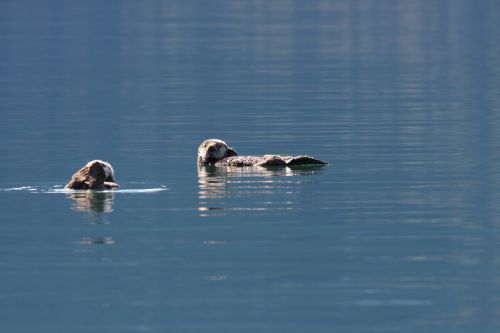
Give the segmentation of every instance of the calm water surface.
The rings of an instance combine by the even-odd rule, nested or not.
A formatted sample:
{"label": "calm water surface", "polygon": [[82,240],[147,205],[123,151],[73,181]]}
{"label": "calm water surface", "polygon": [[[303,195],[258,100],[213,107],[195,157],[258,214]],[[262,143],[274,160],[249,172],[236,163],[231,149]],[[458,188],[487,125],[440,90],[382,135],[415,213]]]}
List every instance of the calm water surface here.
{"label": "calm water surface", "polygon": [[[500,4],[496,1],[278,1],[5,1],[0,2],[0,332],[21,332],[500,332],[500,117]],[[241,154],[306,153],[331,162],[327,167],[298,169],[198,168],[195,159],[197,145],[209,136],[224,139]],[[112,161],[122,188],[115,192],[67,192],[60,190],[75,170],[94,157]]]}

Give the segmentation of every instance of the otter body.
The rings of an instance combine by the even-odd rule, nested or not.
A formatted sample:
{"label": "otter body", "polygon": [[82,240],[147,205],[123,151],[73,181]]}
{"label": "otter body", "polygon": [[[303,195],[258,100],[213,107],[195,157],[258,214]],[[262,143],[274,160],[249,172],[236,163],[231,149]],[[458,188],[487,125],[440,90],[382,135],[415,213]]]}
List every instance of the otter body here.
{"label": "otter body", "polygon": [[202,142],[198,149],[198,164],[203,165],[228,166],[239,166],[243,167],[248,166],[287,166],[310,165],[323,165],[328,163],[312,157],[303,155],[299,156],[266,155],[260,156],[239,156],[234,149],[230,148],[224,141],[217,139],[209,139]]}
{"label": "otter body", "polygon": [[65,188],[70,189],[89,190],[87,189],[97,190],[110,189],[119,187],[119,185],[115,182],[114,171],[110,163],[99,160],[94,160],[89,162],[75,173],[73,175],[70,181],[65,186]]}

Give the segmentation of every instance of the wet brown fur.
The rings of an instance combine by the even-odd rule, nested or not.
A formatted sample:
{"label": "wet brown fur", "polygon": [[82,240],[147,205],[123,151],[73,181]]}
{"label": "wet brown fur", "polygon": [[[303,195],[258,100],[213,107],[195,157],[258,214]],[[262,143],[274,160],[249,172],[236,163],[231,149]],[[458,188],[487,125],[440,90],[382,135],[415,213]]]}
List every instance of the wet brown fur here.
{"label": "wet brown fur", "polygon": [[109,189],[119,187],[119,186],[115,181],[113,175],[108,175],[101,161],[95,160],[96,161],[91,161],[84,166],[75,173],[73,175],[70,181],[66,184],[65,188],[70,189],[78,189],[83,190],[92,189],[96,190],[103,189]]}
{"label": "wet brown fur", "polygon": [[289,166],[312,165],[323,165],[328,163],[307,155],[294,156],[271,155],[255,156],[239,156],[234,149],[228,147],[224,141],[217,139],[208,139],[201,143],[198,149],[198,164],[203,165],[228,166],[263,166],[267,167],[276,166]]}

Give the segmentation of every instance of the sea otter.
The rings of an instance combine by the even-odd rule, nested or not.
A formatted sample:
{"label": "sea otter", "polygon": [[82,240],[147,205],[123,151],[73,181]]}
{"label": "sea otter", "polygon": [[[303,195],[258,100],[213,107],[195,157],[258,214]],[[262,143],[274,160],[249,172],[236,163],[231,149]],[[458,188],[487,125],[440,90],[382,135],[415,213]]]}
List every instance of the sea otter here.
{"label": "sea otter", "polygon": [[228,166],[287,166],[310,165],[323,165],[328,163],[315,158],[307,156],[288,156],[274,155],[252,156],[239,156],[234,149],[230,148],[224,141],[217,139],[207,139],[201,143],[198,149],[198,164],[203,165]]}
{"label": "sea otter", "polygon": [[78,189],[85,190],[89,189],[96,190],[110,189],[119,187],[114,178],[114,170],[110,163],[99,160],[92,160],[74,174],[68,184],[64,185],[66,189]]}

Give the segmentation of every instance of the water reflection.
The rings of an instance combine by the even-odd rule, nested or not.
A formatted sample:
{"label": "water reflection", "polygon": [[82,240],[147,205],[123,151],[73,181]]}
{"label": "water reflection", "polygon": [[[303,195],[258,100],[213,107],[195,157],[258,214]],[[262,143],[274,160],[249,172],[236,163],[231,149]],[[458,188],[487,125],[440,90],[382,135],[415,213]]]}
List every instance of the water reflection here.
{"label": "water reflection", "polygon": [[[67,197],[73,201],[72,204],[71,209],[75,211],[87,213],[87,218],[92,225],[108,225],[110,224],[108,212],[109,213],[113,212],[113,208],[114,192],[85,191],[79,191],[75,192],[67,193]],[[75,243],[79,245],[89,246],[90,245],[115,245],[113,237],[97,235],[95,236],[83,236],[78,240]],[[77,252],[88,253],[89,249],[78,248]],[[104,256],[101,260],[104,260]]]}
{"label": "water reflection", "polygon": [[228,210],[239,211],[288,210],[296,208],[297,203],[296,198],[300,189],[299,184],[307,182],[303,180],[291,178],[293,176],[309,176],[321,171],[323,165],[289,168],[277,167],[270,168],[264,167],[235,167],[227,166],[223,167],[203,166],[198,166],[198,191],[200,216],[205,216],[225,214]]}
{"label": "water reflection", "polygon": [[77,244],[86,245],[111,245],[115,244],[115,241],[110,237],[83,237],[79,242],[78,240]]}
{"label": "water reflection", "polygon": [[67,197],[73,200],[72,209],[76,211],[87,212],[102,212],[109,213],[113,211],[113,207],[114,193],[110,192],[83,191],[82,191],[78,192],[68,193]]}

